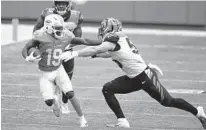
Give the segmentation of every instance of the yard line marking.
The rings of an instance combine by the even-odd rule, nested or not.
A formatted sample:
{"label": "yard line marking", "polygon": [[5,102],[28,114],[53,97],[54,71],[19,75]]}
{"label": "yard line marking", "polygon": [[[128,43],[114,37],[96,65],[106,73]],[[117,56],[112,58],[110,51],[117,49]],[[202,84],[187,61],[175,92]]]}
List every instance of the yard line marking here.
{"label": "yard line marking", "polygon": [[[172,72],[177,73],[175,72],[186,73],[206,73],[206,71],[202,70],[203,71],[193,70],[169,70],[163,69],[162,69],[164,73],[164,71],[167,72]],[[2,64],[2,66],[8,66],[23,67],[28,67],[28,64],[18,64],[4,63],[6,64]],[[98,66],[75,66],[75,69],[86,69],[90,68],[95,69],[100,69],[100,67]],[[112,67],[110,67],[104,66],[103,70],[104,69],[107,69]],[[114,70],[119,70],[119,68],[115,67],[116,68],[111,68]],[[35,66],[37,66],[36,64]]]}
{"label": "yard line marking", "polygon": [[[41,95],[39,96],[31,96],[23,95],[25,96],[21,95],[6,95],[2,94],[1,97],[10,98],[18,98],[33,99],[42,99]],[[159,104],[157,101],[153,100],[142,100],[136,99],[138,100],[128,99],[130,100],[126,99],[120,99],[121,101],[130,102],[140,102],[138,103],[143,102],[150,103]],[[105,99],[103,98],[92,98],[86,97],[82,98],[78,97],[80,100],[84,100],[99,101],[105,101]],[[198,104],[196,105],[201,104],[205,104],[206,106],[206,103],[198,102],[191,103],[193,102],[190,103],[194,104]]]}
{"label": "yard line marking", "polygon": [[[132,115],[130,116],[137,115],[142,115],[153,116],[157,116],[166,117],[164,116],[173,117],[193,117],[195,116],[189,115],[179,115],[181,114],[176,115],[172,114],[174,115],[166,114],[159,114],[143,113],[133,113],[125,112],[126,115]],[[6,111],[29,111],[27,110],[34,112],[52,112],[52,110],[40,109],[17,109],[5,108],[1,108],[1,110]],[[103,114],[101,115],[106,114],[113,114],[113,112],[99,112],[89,111],[85,111],[85,113],[90,114]],[[76,113],[76,111],[69,111],[72,113]]]}
{"label": "yard line marking", "polygon": [[[206,83],[206,80],[190,80],[176,79],[172,79],[162,78],[161,81],[172,82],[186,82],[201,83]],[[1,74],[1,75],[16,76],[32,76],[37,77],[41,74],[35,73],[10,73],[4,72],[2,73]],[[83,79],[88,78],[86,79],[90,78],[93,78],[97,76],[95,75],[88,75],[86,76],[74,76],[74,78],[85,78]],[[100,79],[111,80],[112,77],[97,77]]]}
{"label": "yard line marking", "polygon": [[[188,94],[202,94],[206,93],[206,90],[202,90],[192,89],[168,89],[167,88],[168,92],[173,93]],[[35,87],[39,85],[22,84],[15,84],[5,83],[0,84],[3,86],[29,86],[27,87],[31,86],[29,87]],[[102,87],[91,87],[85,86],[81,87],[73,86],[74,88],[83,89],[102,89]]]}

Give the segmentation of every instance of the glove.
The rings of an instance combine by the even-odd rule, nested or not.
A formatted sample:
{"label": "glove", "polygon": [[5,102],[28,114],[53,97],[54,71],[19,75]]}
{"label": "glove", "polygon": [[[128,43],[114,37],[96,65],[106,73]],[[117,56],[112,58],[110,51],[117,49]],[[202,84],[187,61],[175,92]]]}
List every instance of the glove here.
{"label": "glove", "polygon": [[65,52],[60,55],[60,59],[66,62],[67,61],[71,59],[73,59],[73,58],[78,56],[78,53],[75,51],[70,52],[72,51],[67,51]]}
{"label": "glove", "polygon": [[156,65],[149,63],[148,66],[152,69],[157,72],[162,76],[163,76],[163,73],[161,69]]}
{"label": "glove", "polygon": [[35,53],[33,52],[31,52],[29,56],[27,56],[25,60],[28,62],[33,62],[31,63],[35,62],[39,62],[37,61],[41,60],[41,56],[36,56],[35,58],[33,54]]}

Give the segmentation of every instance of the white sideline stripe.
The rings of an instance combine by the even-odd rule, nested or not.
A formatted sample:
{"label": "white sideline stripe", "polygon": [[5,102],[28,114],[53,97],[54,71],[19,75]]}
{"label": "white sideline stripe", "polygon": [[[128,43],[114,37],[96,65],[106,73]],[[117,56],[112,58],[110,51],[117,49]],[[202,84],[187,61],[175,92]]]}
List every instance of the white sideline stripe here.
{"label": "white sideline stripe", "polygon": [[[129,113],[127,112],[124,114],[128,115],[132,115],[130,116],[137,115],[142,115],[153,116],[157,116],[166,117],[164,116],[173,117],[192,117],[194,116],[188,115],[181,115],[177,114],[179,115],[176,115],[172,114],[174,115],[164,114],[158,114],[144,113]],[[34,112],[52,112],[52,110],[38,109],[15,109],[5,108],[1,108],[1,110],[8,111],[29,111],[27,110]],[[113,114],[113,112],[99,112],[89,111],[85,111],[85,113],[90,114],[103,114],[101,115],[106,114]],[[76,113],[75,111],[71,111],[72,113]]]}
{"label": "white sideline stripe", "polygon": [[[167,88],[168,92],[173,93],[188,94],[201,94],[206,93],[206,90],[202,90],[192,89],[168,89]],[[27,86],[34,87],[38,85],[23,84],[15,84],[3,83],[0,85],[5,86]],[[83,89],[102,89],[102,87],[86,87],[88,86],[80,87],[74,86],[74,88]]]}
{"label": "white sideline stripe", "polygon": [[[41,96],[29,96],[15,95],[6,95],[2,94],[1,97],[12,98],[19,98],[34,99],[42,99]],[[158,104],[158,102],[152,99],[153,100],[138,100],[140,99],[135,100],[129,99],[130,100],[125,99],[121,99],[121,101],[130,102],[137,102],[141,103],[139,102],[153,103]],[[85,97],[87,98],[82,98],[78,97],[78,99],[83,100],[99,101],[105,101],[105,99],[101,98],[91,98]],[[196,103],[190,102],[193,104],[198,104],[196,105],[202,104],[200,105],[206,104],[206,103],[198,102],[194,102]]]}
{"label": "white sideline stripe", "polygon": [[[161,81],[172,82],[189,82],[202,83],[206,83],[206,80],[188,80],[174,79],[168,79],[164,78],[166,79],[161,79]],[[17,76],[33,76],[37,77],[41,74],[35,73],[1,73],[1,75]],[[95,75],[92,75],[88,76],[75,76],[75,78],[92,78],[97,77]],[[99,77],[99,79],[107,79],[111,80],[110,76],[109,78],[107,77]]]}
{"label": "white sideline stripe", "polygon": [[[206,73],[206,71],[202,70],[204,71],[192,70],[166,70],[162,69],[163,73],[164,71],[169,72],[173,72],[188,73]],[[75,69],[86,69],[90,68],[95,69],[100,69],[100,67],[94,66],[75,66]],[[27,64],[16,64],[4,63],[6,64],[2,64],[2,66],[13,66],[18,67],[16,66],[21,67],[25,67],[29,65]],[[112,67],[104,66],[105,69],[110,68]],[[118,70],[119,70],[119,68],[115,67],[117,68],[113,68],[111,69]],[[37,66],[39,65],[34,65]]]}

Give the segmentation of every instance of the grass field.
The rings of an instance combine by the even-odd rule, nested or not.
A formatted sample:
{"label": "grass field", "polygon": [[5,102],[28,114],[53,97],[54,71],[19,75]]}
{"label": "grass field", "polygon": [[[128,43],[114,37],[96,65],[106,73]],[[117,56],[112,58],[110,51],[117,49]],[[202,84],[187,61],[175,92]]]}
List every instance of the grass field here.
{"label": "grass field", "polygon": [[[39,92],[38,71],[37,66],[34,64],[25,62],[21,55],[21,50],[25,44],[23,41],[22,43],[6,45],[1,47],[2,51],[1,56],[1,109],[1,126],[2,130],[79,130],[77,116],[70,104],[71,115],[63,115],[59,118],[55,117],[50,108],[46,106]],[[159,36],[134,35],[129,35],[138,48],[141,54],[147,63],[151,62],[158,65],[163,70],[164,76],[160,78],[164,86],[170,91],[172,96],[177,97],[181,97],[195,105],[202,105],[206,109],[206,93],[197,93],[200,91],[206,91],[206,42],[205,44],[206,38],[202,37]],[[111,128],[107,128],[105,124],[110,123],[116,123],[116,119],[114,115],[108,107],[101,92],[102,85],[107,82],[123,74],[116,64],[109,59],[76,58],[74,76],[72,80],[76,94],[80,99],[84,112],[89,124],[88,130],[94,130],[113,129]],[[174,129],[177,130],[188,129],[190,130],[203,129],[198,119],[189,113],[173,108],[164,108],[142,91],[138,91],[127,95],[117,95],[117,96],[128,119],[131,125],[131,129],[138,130],[170,130]],[[88,37],[95,37],[91,34],[84,34]],[[179,90],[181,89],[183,93],[172,90]]]}

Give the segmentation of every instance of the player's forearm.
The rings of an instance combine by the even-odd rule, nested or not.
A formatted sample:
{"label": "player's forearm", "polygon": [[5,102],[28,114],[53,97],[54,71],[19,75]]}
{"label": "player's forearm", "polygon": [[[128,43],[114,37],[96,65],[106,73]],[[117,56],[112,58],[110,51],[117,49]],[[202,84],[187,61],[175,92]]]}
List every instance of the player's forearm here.
{"label": "player's forearm", "polygon": [[98,54],[98,53],[92,46],[88,46],[90,47],[87,47],[81,50],[76,51],[78,55],[78,57],[87,57],[92,56]]}
{"label": "player's forearm", "polygon": [[101,58],[110,58],[112,56],[107,52],[98,54],[92,56],[92,58],[100,57]]}
{"label": "player's forearm", "polygon": [[92,46],[96,46],[101,44],[103,42],[101,40],[97,39],[96,40],[92,39],[85,38],[85,40],[88,44],[88,45]]}
{"label": "player's forearm", "polygon": [[24,47],[22,50],[22,55],[25,59],[28,55],[28,51],[30,47],[31,49],[31,41],[29,41]]}
{"label": "player's forearm", "polygon": [[28,55],[28,50],[33,47],[36,47],[37,46],[36,43],[37,45],[36,41],[32,40],[29,40],[26,44],[22,50],[22,55],[25,59]]}

